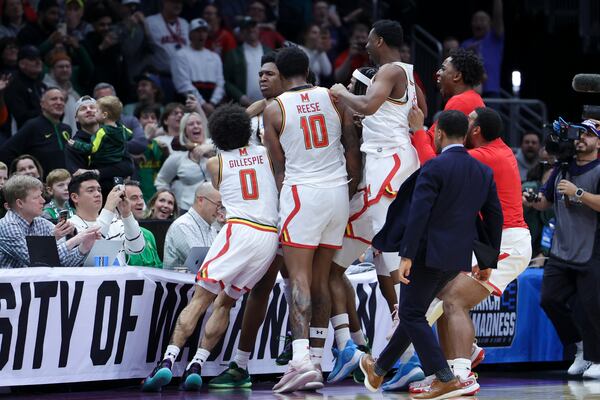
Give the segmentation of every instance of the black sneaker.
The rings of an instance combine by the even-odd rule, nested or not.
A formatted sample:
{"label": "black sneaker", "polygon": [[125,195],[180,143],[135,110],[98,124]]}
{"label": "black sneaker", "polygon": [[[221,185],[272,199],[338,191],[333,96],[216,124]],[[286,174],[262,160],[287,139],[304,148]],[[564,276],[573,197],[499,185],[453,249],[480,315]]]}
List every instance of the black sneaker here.
{"label": "black sneaker", "polygon": [[199,391],[202,385],[201,371],[201,367],[199,363],[193,363],[184,371],[179,388],[180,390],[191,391]]}
{"label": "black sneaker", "polygon": [[250,388],[252,385],[251,379],[247,370],[239,367],[235,362],[230,362],[227,369],[209,382],[209,388],[218,389],[245,388]]}
{"label": "black sneaker", "polygon": [[171,370],[172,366],[171,360],[167,358],[159,362],[157,366],[148,377],[143,380],[142,385],[142,390],[149,392],[156,392],[161,391],[162,387],[167,385],[171,380],[173,375]]}
{"label": "black sneaker", "polygon": [[285,337],[285,342],[284,347],[282,353],[278,355],[276,360],[276,364],[282,366],[287,365],[292,358],[293,354],[292,344],[293,338],[291,332],[288,331]]}

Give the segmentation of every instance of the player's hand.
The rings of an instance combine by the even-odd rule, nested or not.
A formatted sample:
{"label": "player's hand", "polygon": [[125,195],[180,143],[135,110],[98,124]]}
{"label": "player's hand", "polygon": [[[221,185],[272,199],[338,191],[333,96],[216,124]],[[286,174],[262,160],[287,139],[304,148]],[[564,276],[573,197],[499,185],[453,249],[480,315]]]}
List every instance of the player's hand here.
{"label": "player's hand", "polygon": [[423,129],[424,125],[424,114],[421,109],[414,105],[409,112],[408,117],[409,126],[412,131],[415,132]]}
{"label": "player's hand", "polygon": [[3,74],[1,75],[0,76],[0,93],[4,91],[7,87],[10,82],[12,76],[10,75],[12,74]]}
{"label": "player's hand", "polygon": [[411,269],[412,265],[412,260],[407,258],[402,257],[401,260],[398,270],[398,280],[406,285],[407,285],[411,282],[407,278],[410,274]]}
{"label": "player's hand", "polygon": [[558,192],[565,195],[570,196],[574,196],[577,190],[577,186],[575,185],[571,182],[565,179],[563,179],[558,183],[557,188]]}
{"label": "player's hand", "polygon": [[336,84],[332,86],[329,90],[330,93],[336,102],[338,101],[339,97],[348,92],[347,88],[342,84],[340,83],[336,83]]}

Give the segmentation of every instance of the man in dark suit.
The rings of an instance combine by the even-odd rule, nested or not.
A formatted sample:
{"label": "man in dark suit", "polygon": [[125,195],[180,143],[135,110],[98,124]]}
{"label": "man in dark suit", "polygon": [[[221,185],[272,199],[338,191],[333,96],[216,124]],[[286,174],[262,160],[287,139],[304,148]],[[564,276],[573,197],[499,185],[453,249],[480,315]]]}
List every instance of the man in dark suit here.
{"label": "man in dark suit", "polygon": [[[473,394],[480,388],[475,379],[462,380],[454,376],[425,316],[428,307],[439,291],[461,271],[471,271],[471,260],[475,241],[478,237],[476,221],[481,212],[491,247],[499,250],[503,218],[491,169],[473,158],[466,151],[463,144],[468,128],[468,118],[460,111],[448,110],[440,115],[435,132],[435,144],[440,155],[423,166],[417,178],[408,213],[403,216],[407,221],[396,221],[406,226],[399,244],[399,254],[402,258],[399,269],[402,286],[399,312],[400,323],[390,341],[376,362],[369,354],[362,357],[360,365],[365,375],[365,386],[375,392],[381,384],[384,377],[412,341],[427,375],[435,374],[436,378],[427,390],[412,397],[420,399],[445,398]],[[395,215],[388,213],[387,218],[394,222]]]}

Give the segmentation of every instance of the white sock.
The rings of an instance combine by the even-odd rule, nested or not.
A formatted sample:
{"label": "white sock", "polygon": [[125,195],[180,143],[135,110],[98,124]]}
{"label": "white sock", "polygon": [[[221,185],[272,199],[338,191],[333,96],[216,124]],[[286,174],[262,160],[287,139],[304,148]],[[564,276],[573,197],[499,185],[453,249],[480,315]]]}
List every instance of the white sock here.
{"label": "white sock", "polygon": [[199,363],[201,367],[202,367],[210,355],[210,351],[207,350],[202,348],[198,348],[198,349],[192,360],[191,360],[186,369],[190,367],[192,363]]}
{"label": "white sock", "polygon": [[163,360],[169,358],[171,361],[173,365],[180,352],[180,348],[174,345],[168,345],[164,355]]}
{"label": "white sock", "polygon": [[401,364],[407,363],[412,357],[415,353],[415,350],[413,345],[411,344],[401,356],[399,360]]}
{"label": "white sock", "polygon": [[324,348],[314,347],[310,347],[310,355],[311,361],[313,365],[319,368],[321,367],[324,350]]}
{"label": "white sock", "polygon": [[287,304],[288,304],[288,308],[291,307],[292,302],[291,287],[289,280],[290,279],[284,278],[283,281],[284,282],[283,289],[285,299]]}
{"label": "white sock", "polygon": [[234,358],[232,361],[236,363],[239,367],[243,369],[247,369],[248,362],[251,354],[251,352],[247,352],[243,351],[238,348],[236,351]]}
{"label": "white sock", "polygon": [[343,350],[345,347],[348,340],[351,339],[349,327],[344,327],[346,328],[340,328],[335,330],[334,333],[336,344],[338,350]]}
{"label": "white sock", "polygon": [[354,343],[358,346],[361,345],[366,346],[367,344],[366,338],[365,337],[362,332],[361,330],[354,332],[350,332],[351,339],[352,339]]}
{"label": "white sock", "polygon": [[464,358],[458,358],[453,360],[450,360],[449,365],[453,371],[454,375],[459,377],[463,380],[466,380],[471,372],[471,360]]}
{"label": "white sock", "polygon": [[293,353],[293,357],[292,361],[299,362],[305,358],[305,357],[310,355],[309,350],[309,339],[297,339],[292,342]]}

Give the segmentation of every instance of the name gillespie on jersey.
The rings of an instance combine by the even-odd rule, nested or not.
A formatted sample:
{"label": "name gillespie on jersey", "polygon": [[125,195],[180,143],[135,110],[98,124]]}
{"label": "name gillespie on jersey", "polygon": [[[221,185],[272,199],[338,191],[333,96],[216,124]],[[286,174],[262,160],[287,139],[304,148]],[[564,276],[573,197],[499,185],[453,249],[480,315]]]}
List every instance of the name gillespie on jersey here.
{"label": "name gillespie on jersey", "polygon": [[312,103],[306,104],[297,105],[297,111],[299,114],[319,112],[321,112],[320,105],[317,101],[316,103]]}
{"label": "name gillespie on jersey", "polygon": [[263,155],[258,155],[260,156],[253,156],[245,158],[237,159],[233,160],[229,160],[229,166],[230,168],[241,167],[246,167],[255,165],[260,164],[264,164],[264,159]]}

